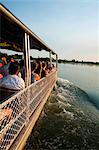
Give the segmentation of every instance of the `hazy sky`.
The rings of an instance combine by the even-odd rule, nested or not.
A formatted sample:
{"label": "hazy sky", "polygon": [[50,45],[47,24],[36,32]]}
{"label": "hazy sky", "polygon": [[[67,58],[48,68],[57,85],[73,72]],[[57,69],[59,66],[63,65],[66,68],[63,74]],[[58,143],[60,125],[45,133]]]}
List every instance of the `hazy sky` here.
{"label": "hazy sky", "polygon": [[2,4],[3,4],[17,17],[42,39],[53,49],[59,54],[59,58],[74,59],[82,60],[95,61],[99,61],[99,0],[1,0]]}

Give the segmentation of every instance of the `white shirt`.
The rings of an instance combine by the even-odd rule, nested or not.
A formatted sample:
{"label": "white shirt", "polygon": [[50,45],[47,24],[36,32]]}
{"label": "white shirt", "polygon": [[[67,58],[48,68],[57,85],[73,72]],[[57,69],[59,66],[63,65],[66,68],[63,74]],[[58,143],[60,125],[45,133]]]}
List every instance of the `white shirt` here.
{"label": "white shirt", "polygon": [[20,90],[24,88],[25,88],[25,84],[23,79],[22,78],[17,76],[18,75],[7,75],[7,76],[1,79],[0,80],[0,87],[8,88],[9,89]]}

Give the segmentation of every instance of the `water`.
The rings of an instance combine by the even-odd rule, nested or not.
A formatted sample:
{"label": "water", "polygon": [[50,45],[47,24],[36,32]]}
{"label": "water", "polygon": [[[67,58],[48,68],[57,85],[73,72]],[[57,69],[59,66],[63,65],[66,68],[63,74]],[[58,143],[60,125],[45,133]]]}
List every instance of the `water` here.
{"label": "water", "polygon": [[88,93],[89,96],[92,100],[97,106],[99,109],[99,66],[95,65],[90,65],[74,64],[59,64],[58,67],[58,77],[68,80],[74,84],[79,87],[87,93]]}
{"label": "water", "polygon": [[[98,90],[99,85],[98,87],[97,81],[99,80],[98,77],[99,70],[96,66],[96,71],[94,66],[90,67],[91,66],[71,65],[59,64],[59,70],[58,75],[62,78],[58,78],[57,86],[56,90],[52,92],[45,107],[37,124],[33,130],[25,148],[27,150],[99,150],[99,109],[97,108],[97,104],[99,104],[99,97],[98,92],[95,91]],[[93,100],[93,97],[97,99]]]}

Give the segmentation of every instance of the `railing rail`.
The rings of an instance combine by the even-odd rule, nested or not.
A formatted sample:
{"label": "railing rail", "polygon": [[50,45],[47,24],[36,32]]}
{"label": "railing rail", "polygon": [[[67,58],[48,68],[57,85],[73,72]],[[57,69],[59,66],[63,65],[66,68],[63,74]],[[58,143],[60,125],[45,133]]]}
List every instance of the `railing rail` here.
{"label": "railing rail", "polygon": [[36,109],[38,105],[42,102],[44,98],[47,94],[50,89],[55,84],[56,80],[56,69],[54,69],[47,77],[40,80],[32,84],[23,90],[17,93],[17,94],[10,98],[6,101],[1,104],[0,105],[0,150],[8,150],[14,142],[16,138],[19,134],[23,127],[27,125],[33,113]]}

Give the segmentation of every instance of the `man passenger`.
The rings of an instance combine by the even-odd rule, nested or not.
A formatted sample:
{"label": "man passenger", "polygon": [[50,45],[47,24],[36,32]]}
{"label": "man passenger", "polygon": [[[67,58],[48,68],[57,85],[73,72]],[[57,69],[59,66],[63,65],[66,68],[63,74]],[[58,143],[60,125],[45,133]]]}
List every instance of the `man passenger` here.
{"label": "man passenger", "polygon": [[18,76],[19,72],[19,67],[18,63],[17,63],[13,62],[15,63],[10,63],[9,70],[9,75],[8,75],[5,77],[1,79],[0,80],[0,87],[2,87],[14,90],[20,90],[24,88],[25,88],[25,84],[23,79],[22,78]]}

